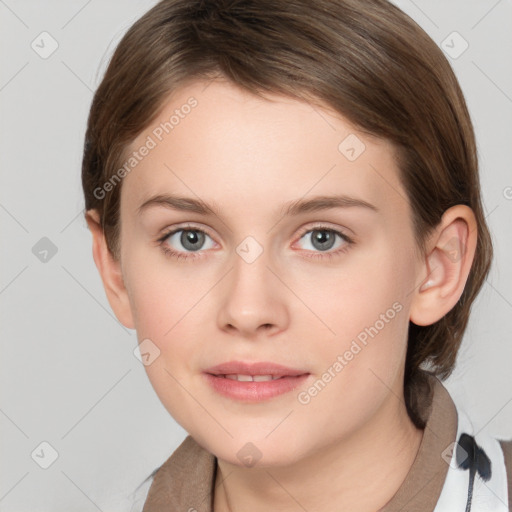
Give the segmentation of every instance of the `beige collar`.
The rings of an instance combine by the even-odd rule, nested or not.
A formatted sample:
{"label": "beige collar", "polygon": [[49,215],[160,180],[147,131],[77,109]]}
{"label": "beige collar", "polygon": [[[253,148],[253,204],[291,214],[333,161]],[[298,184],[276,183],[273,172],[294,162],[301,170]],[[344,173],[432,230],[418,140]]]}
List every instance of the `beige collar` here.
{"label": "beige collar", "polygon": [[[409,512],[432,512],[439,498],[449,466],[442,458],[442,454],[450,444],[456,440],[457,426],[457,414],[455,406],[448,392],[437,378],[430,377],[433,393],[433,399],[422,404],[421,416],[428,419],[417,456],[403,483],[394,496],[380,512],[395,512],[403,509]],[[190,435],[183,442],[159,469],[154,478],[144,505],[143,512],[213,512],[213,490],[216,478],[216,457],[200,446]]]}

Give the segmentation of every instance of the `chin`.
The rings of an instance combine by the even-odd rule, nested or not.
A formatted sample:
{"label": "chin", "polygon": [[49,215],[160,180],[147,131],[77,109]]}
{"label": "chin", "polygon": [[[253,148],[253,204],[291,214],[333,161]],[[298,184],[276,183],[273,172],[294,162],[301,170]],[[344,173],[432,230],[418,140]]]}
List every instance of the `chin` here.
{"label": "chin", "polygon": [[[304,442],[299,443],[285,435],[280,438],[276,436],[276,439],[261,439],[261,432],[252,437],[249,433],[234,438],[224,439],[207,440],[203,443],[197,437],[193,436],[202,446],[219,459],[227,463],[243,468],[286,467],[298,461],[304,453]],[[297,443],[302,447],[299,451],[297,448]]]}

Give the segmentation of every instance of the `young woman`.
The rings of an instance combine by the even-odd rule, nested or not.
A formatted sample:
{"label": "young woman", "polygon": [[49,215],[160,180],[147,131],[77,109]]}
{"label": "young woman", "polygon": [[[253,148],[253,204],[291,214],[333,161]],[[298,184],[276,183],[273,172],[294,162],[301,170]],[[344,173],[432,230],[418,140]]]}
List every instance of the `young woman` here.
{"label": "young woman", "polygon": [[464,99],[451,67],[435,43],[406,15],[385,0],[163,0],[135,23],[120,42],[96,93],[89,116],[82,171],[87,221],[93,236],[93,252],[111,307],[124,326],[136,329],[147,374],[160,400],[175,420],[191,435],[147,480],[138,495],[140,511],[341,511],[505,511],[510,498],[511,444],[475,431],[468,416],[457,408],[440,381],[451,374],[473,302],[489,270],[493,250],[482,211],[474,134]]}

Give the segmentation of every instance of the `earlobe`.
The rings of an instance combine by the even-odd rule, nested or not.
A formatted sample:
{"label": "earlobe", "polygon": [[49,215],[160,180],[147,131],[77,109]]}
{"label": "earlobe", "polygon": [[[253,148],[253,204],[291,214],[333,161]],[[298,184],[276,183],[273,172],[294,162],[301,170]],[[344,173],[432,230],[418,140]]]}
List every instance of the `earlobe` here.
{"label": "earlobe", "polygon": [[95,210],[88,210],[86,213],[86,220],[93,238],[93,245],[92,250],[94,260],[100,274],[109,303],[117,318],[125,327],[134,329],[133,317],[127,291],[123,279],[120,261],[115,259],[109,249],[100,222],[99,213]]}
{"label": "earlobe", "polygon": [[411,305],[410,320],[417,325],[425,326],[433,324],[447,314],[456,304],[462,294],[470,272],[476,248],[477,238],[477,226],[473,211],[465,205],[456,205],[445,212],[439,225],[432,236],[420,272],[424,276],[422,283],[415,292],[415,296]]}

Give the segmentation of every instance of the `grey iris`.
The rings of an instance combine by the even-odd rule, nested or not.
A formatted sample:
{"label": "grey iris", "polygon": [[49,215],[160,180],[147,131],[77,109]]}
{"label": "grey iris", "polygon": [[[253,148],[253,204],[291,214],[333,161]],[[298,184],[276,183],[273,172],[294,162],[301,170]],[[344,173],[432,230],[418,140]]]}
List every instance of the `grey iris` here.
{"label": "grey iris", "polygon": [[193,251],[199,250],[204,243],[205,235],[204,233],[197,231],[183,231],[181,235],[180,240],[181,244],[188,250]]}
{"label": "grey iris", "polygon": [[311,233],[312,242],[314,247],[320,250],[327,250],[333,247],[335,240],[335,233],[331,231],[323,229],[325,230],[313,230]]}

